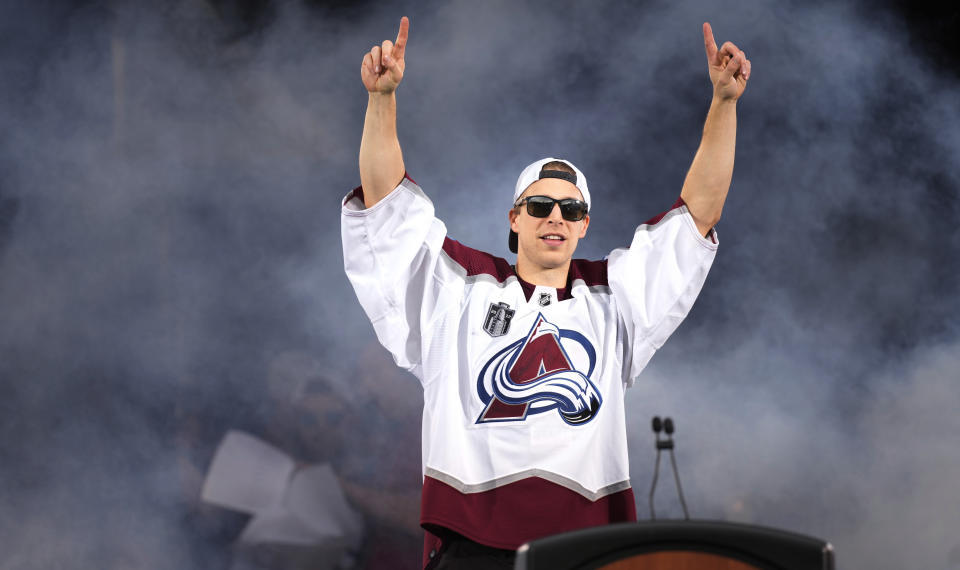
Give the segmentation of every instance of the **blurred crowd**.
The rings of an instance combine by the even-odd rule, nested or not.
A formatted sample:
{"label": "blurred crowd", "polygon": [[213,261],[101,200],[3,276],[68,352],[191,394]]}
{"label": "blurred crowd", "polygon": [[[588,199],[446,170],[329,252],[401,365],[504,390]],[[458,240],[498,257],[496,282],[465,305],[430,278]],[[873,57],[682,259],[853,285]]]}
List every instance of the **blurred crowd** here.
{"label": "blurred crowd", "polygon": [[[233,426],[222,418],[205,418],[205,410],[186,398],[179,403],[176,418],[176,440],[183,501],[183,520],[189,534],[196,537],[194,559],[201,561],[205,568],[231,570],[266,569],[289,570],[333,568],[373,569],[377,568],[418,569],[423,536],[418,524],[421,480],[420,425],[423,396],[416,378],[397,368],[387,352],[375,343],[356,353],[354,372],[349,378],[329,378],[322,363],[305,351],[287,350],[268,359],[262,387],[262,401],[253,417],[237,417]],[[329,464],[349,505],[363,519],[359,540],[344,547],[343,555],[332,561],[330,551],[319,537],[316,544],[284,544],[282,540],[247,542],[240,540],[253,515],[203,500],[203,493],[218,446],[231,430],[238,430],[289,456],[299,469]]]}

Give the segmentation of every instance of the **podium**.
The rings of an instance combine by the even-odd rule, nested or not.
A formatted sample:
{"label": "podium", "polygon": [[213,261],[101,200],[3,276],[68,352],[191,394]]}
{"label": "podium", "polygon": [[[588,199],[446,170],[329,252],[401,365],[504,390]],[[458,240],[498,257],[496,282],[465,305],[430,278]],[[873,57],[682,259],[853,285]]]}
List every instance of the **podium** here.
{"label": "podium", "polygon": [[688,520],[672,520],[617,524],[589,528],[551,536],[526,543],[518,549],[515,570],[834,570],[833,548],[829,543],[812,537],[766,527],[718,521]]}

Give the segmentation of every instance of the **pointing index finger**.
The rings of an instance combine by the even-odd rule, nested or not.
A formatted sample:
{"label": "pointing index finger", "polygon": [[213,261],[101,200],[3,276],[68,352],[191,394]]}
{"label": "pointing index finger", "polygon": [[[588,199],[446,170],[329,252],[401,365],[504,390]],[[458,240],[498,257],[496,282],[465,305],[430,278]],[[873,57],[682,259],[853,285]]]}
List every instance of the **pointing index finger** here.
{"label": "pointing index finger", "polygon": [[711,25],[706,21],[703,25],[704,42],[706,54],[708,60],[708,64],[713,65],[718,64],[717,57],[718,49],[713,34]]}
{"label": "pointing index finger", "polygon": [[393,57],[398,60],[403,59],[408,36],[409,24],[409,20],[406,16],[402,17],[398,34],[393,51]]}

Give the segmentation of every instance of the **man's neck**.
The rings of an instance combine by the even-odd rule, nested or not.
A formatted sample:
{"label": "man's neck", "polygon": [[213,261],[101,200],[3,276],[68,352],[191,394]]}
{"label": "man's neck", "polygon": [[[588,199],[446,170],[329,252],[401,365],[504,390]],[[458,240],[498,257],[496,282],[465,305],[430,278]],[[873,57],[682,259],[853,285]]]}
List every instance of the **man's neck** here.
{"label": "man's neck", "polygon": [[527,263],[522,258],[518,257],[516,267],[516,271],[519,277],[530,284],[556,288],[558,289],[566,287],[569,268],[569,262],[556,268],[550,268],[538,267],[532,264]]}

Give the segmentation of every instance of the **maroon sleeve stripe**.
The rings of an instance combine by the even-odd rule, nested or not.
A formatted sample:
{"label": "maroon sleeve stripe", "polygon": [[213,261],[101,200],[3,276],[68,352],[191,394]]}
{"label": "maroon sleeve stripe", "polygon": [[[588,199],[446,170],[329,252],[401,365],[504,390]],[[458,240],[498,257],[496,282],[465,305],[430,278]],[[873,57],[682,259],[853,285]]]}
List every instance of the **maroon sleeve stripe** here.
{"label": "maroon sleeve stripe", "polygon": [[511,276],[515,275],[513,268],[505,259],[496,257],[492,255],[466,246],[448,237],[444,239],[443,250],[450,258],[466,270],[468,276],[486,274],[491,276],[501,283]]}
{"label": "maroon sleeve stripe", "polygon": [[364,198],[362,186],[358,186],[349,193],[348,193],[343,202],[344,207],[349,201],[355,198],[359,198],[361,202],[364,201]]}
{"label": "maroon sleeve stripe", "polygon": [[643,225],[655,225],[660,221],[671,211],[682,206],[685,206],[685,203],[682,198],[678,198],[669,210],[661,213],[646,221]]}
{"label": "maroon sleeve stripe", "polygon": [[[682,206],[686,206],[685,202],[682,198],[678,198],[677,200],[670,209],[652,218],[644,223],[644,225],[655,225],[660,221],[671,211]],[[713,243],[717,243],[717,239],[712,229],[708,237]]]}

